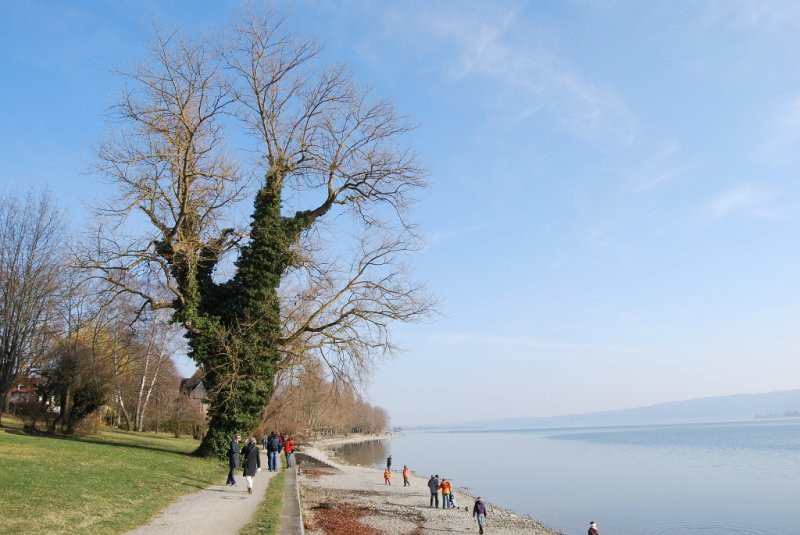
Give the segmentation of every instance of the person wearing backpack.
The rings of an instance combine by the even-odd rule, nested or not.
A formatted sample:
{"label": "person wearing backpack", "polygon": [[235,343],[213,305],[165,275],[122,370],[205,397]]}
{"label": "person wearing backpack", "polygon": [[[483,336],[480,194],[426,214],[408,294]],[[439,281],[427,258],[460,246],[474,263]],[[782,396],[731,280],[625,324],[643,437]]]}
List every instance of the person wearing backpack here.
{"label": "person wearing backpack", "polygon": [[277,472],[279,470],[277,458],[281,450],[281,445],[280,440],[275,431],[272,431],[266,441],[266,447],[268,459],[268,470]]}

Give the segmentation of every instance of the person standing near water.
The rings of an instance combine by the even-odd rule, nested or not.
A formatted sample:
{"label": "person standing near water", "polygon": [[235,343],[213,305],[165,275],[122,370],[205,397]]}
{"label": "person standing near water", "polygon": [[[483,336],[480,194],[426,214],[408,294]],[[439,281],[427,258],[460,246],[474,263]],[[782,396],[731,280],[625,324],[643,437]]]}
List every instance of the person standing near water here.
{"label": "person standing near water", "polygon": [[404,481],[404,487],[406,486],[410,486],[410,480],[409,482],[410,473],[408,468],[405,464],[403,468],[402,474]]}
{"label": "person standing near water", "polygon": [[387,459],[386,466],[387,470],[391,470],[392,461],[392,457],[390,454]]}
{"label": "person standing near water", "polygon": [[427,483],[431,493],[430,502],[430,507],[439,507],[439,497],[438,492],[439,482],[438,475],[432,475]]}
{"label": "person standing near water", "polygon": [[589,530],[587,535],[599,535],[599,532],[595,521],[591,521],[590,524]]}
{"label": "person standing near water", "polygon": [[451,484],[443,477],[438,488],[442,490],[442,508],[447,509],[452,507],[452,503],[450,502],[450,498]]}
{"label": "person standing near water", "polygon": [[239,466],[240,454],[239,442],[241,438],[241,435],[237,434],[233,437],[228,453],[229,457],[229,472],[226,485],[236,486],[236,482],[234,476],[235,469]]}
{"label": "person standing near water", "polygon": [[283,446],[287,464],[287,467],[293,467],[292,457],[293,451],[294,453],[295,443],[291,436],[288,436]]}
{"label": "person standing near water", "polygon": [[387,467],[384,472],[385,485],[391,485],[391,471]]}
{"label": "person standing near water", "polygon": [[477,497],[473,509],[473,517],[476,517],[479,528],[479,535],[484,535],[484,525],[487,514],[485,505],[481,497]]}
{"label": "person standing near water", "polygon": [[255,437],[250,437],[242,452],[243,458],[243,475],[246,480],[248,493],[252,495],[253,479],[256,474],[261,471],[260,456],[260,452],[256,445],[256,441]]}

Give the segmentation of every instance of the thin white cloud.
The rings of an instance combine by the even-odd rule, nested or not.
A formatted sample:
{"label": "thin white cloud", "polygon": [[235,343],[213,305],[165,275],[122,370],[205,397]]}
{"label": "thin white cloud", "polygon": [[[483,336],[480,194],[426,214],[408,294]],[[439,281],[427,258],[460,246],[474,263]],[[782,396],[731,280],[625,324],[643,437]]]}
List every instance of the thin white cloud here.
{"label": "thin white cloud", "polygon": [[592,344],[585,344],[538,339],[524,336],[510,336],[478,333],[472,332],[459,332],[451,331],[439,333],[433,336],[432,340],[445,345],[489,346],[497,348],[536,349],[590,349],[597,347]]}
{"label": "thin white cloud", "polygon": [[552,358],[555,353],[560,360],[571,357],[583,358],[600,352],[605,353],[612,353],[618,356],[622,356],[640,353],[640,349],[634,347],[612,346],[588,342],[582,343],[566,340],[543,339],[526,336],[479,333],[475,332],[450,331],[439,333],[431,337],[431,342],[453,347],[476,348],[482,348],[506,359],[542,360]]}
{"label": "thin white cloud", "polygon": [[485,228],[489,227],[489,223],[481,223],[479,224],[474,224],[461,227],[447,229],[433,232],[427,235],[426,246],[428,247],[432,247],[439,244],[465,235],[472,234]]}
{"label": "thin white cloud", "polygon": [[600,226],[594,226],[587,231],[586,240],[590,247],[597,249],[603,249],[609,247],[611,244],[611,238],[609,230],[607,228]]}
{"label": "thin white cloud", "polygon": [[746,29],[756,27],[760,28],[767,32],[774,33],[783,29],[794,31],[800,27],[800,4],[795,0],[717,0],[707,4],[712,18],[730,22],[734,28]]}
{"label": "thin white cloud", "polygon": [[774,113],[769,125],[769,133],[760,152],[765,159],[772,163],[782,163],[800,158],[800,93],[781,104]]}
{"label": "thin white cloud", "polygon": [[684,165],[677,165],[676,162],[680,152],[678,143],[673,142],[669,142],[661,149],[643,163],[640,168],[633,173],[632,188],[633,192],[644,192],[652,189],[674,180],[684,175],[691,168]]}
{"label": "thin white cloud", "polygon": [[629,143],[638,136],[636,119],[619,96],[612,90],[589,81],[573,66],[535,38],[537,28],[519,27],[517,10],[513,7],[483,4],[477,9],[443,8],[437,11],[427,4],[424,9],[419,9],[411,16],[415,19],[403,27],[416,27],[422,36],[445,43],[435,48],[447,50],[444,73],[454,78],[486,77],[498,86],[494,98],[507,101],[494,103],[514,108],[512,115],[516,120],[525,120],[545,110],[554,116],[560,127],[578,137],[604,141],[613,140]]}
{"label": "thin white cloud", "polygon": [[725,191],[712,200],[703,207],[703,213],[715,219],[721,219],[732,216],[739,216],[763,218],[769,218],[777,215],[774,203],[778,196],[776,192],[767,189],[755,182],[750,182]]}

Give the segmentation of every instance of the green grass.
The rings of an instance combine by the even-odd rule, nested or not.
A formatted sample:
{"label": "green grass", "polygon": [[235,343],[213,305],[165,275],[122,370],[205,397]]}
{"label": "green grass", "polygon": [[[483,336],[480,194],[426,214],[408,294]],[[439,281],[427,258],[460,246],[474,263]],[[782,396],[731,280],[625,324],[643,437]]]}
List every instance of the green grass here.
{"label": "green grass", "polygon": [[284,488],[287,471],[283,470],[278,473],[270,480],[265,498],[259,506],[251,522],[246,527],[241,530],[241,533],[256,533],[262,535],[276,535],[280,532],[283,503]]}
{"label": "green grass", "polygon": [[219,461],[196,458],[188,454],[198,446],[197,441],[162,435],[108,431],[96,436],[84,438],[70,438],[24,434],[12,429],[0,429],[0,509],[3,513],[0,523],[0,534],[37,533],[61,534],[90,533],[94,535],[117,534],[139,526],[179,496],[220,482],[228,469]]}

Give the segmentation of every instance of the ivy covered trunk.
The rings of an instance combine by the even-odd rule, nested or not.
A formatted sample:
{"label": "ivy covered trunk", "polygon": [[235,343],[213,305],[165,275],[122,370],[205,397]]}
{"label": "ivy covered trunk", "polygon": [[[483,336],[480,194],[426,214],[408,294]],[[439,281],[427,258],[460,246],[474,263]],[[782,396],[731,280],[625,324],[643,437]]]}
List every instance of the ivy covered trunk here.
{"label": "ivy covered trunk", "polygon": [[267,184],[257,192],[252,218],[250,241],[242,250],[233,279],[223,285],[213,284],[210,270],[198,269],[197,306],[188,305],[180,314],[180,319],[189,327],[189,341],[193,358],[202,367],[204,385],[208,393],[209,415],[209,429],[197,453],[225,457],[233,434],[245,435],[258,426],[260,414],[271,397],[276,365],[280,358],[278,342],[281,334],[279,285],[292,257],[291,246],[299,236],[298,217],[290,218],[281,216],[281,199],[277,181],[268,179]]}

